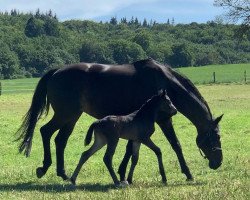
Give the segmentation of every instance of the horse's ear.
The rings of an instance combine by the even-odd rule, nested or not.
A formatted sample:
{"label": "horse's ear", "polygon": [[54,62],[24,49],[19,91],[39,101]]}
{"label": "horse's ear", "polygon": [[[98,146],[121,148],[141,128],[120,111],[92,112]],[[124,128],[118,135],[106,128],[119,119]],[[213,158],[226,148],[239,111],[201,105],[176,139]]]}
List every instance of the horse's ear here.
{"label": "horse's ear", "polygon": [[221,120],[224,114],[222,114],[222,115],[218,117],[213,121],[214,125],[216,125],[216,127]]}

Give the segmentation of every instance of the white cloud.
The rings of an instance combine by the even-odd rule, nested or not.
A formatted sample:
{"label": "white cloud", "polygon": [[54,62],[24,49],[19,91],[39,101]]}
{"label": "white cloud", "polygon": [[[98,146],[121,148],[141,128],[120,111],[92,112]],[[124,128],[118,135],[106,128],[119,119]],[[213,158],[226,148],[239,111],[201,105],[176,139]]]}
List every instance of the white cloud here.
{"label": "white cloud", "polygon": [[114,16],[131,18],[133,16],[142,19],[147,18],[148,20],[155,19],[159,22],[164,21],[165,19],[174,17],[179,22],[191,22],[189,21],[205,22],[212,19],[222,11],[213,5],[214,0],[0,0],[0,12],[9,11],[15,8],[21,12],[31,12],[35,13],[38,8],[43,12],[45,12],[51,9],[61,21],[72,19],[78,19],[82,20],[87,19],[100,20],[105,21],[110,19],[110,17]]}
{"label": "white cloud", "polygon": [[156,2],[158,0],[125,0],[127,1],[117,0],[0,0],[0,11],[4,12],[5,11],[9,11],[12,9],[16,9],[22,12],[35,12],[38,8],[43,12],[47,11],[51,9],[55,13],[56,13],[59,19],[63,20],[75,18],[80,19],[91,19],[102,16],[110,14],[113,12],[132,5],[141,3],[143,4],[152,2]]}

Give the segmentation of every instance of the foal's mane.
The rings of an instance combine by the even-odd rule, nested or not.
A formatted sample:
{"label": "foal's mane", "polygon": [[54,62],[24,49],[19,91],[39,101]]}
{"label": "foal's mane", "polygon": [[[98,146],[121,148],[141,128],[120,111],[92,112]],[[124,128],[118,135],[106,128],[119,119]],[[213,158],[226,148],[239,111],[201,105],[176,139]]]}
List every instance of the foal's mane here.
{"label": "foal's mane", "polygon": [[204,104],[208,111],[212,119],[211,109],[210,111],[210,109],[207,102],[206,101],[198,90],[194,85],[185,75],[181,74],[176,71],[175,71],[169,67],[169,68],[171,72],[174,76],[190,94],[190,91],[200,102]]}
{"label": "foal's mane", "polygon": [[152,101],[158,97],[159,97],[160,94],[156,94],[158,95],[154,95],[143,104],[142,105],[137,112],[138,113],[139,113],[147,107]]}

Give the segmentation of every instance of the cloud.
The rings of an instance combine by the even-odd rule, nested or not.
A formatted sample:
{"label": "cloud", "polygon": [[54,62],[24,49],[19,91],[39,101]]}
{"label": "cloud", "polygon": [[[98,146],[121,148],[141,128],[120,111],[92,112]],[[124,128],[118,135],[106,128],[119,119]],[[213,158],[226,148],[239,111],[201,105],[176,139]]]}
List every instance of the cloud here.
{"label": "cloud", "polygon": [[9,11],[13,9],[17,9],[21,12],[35,12],[39,8],[43,12],[47,11],[51,9],[55,13],[56,13],[60,20],[73,19],[71,18],[80,19],[91,19],[111,14],[112,12],[120,10],[126,7],[131,6],[134,4],[142,4],[155,2],[158,0],[128,0],[124,1],[110,0],[69,0],[42,0],[44,1],[38,0],[0,0],[1,5],[0,9],[2,12]]}
{"label": "cloud", "polygon": [[221,12],[219,8],[213,6],[214,0],[0,0],[0,11],[10,11],[15,8],[21,12],[31,12],[35,13],[38,8],[39,8],[41,12],[45,12],[51,9],[56,14],[60,21],[75,19],[85,20],[88,19],[99,21],[108,21],[112,17],[117,16],[118,19],[124,17],[128,19],[132,17],[138,17],[141,21],[145,18],[149,20],[152,19],[158,22],[163,22],[170,18],[175,18],[176,22],[187,23],[192,21],[205,22],[212,19]]}

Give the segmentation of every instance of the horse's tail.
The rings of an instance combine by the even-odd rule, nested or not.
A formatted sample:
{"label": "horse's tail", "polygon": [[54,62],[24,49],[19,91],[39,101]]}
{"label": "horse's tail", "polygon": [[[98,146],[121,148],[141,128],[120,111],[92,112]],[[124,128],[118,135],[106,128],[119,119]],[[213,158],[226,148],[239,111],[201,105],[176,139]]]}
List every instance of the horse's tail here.
{"label": "horse's tail", "polygon": [[49,106],[50,104],[47,98],[47,83],[48,81],[51,77],[58,69],[53,69],[49,71],[40,79],[38,83],[34,93],[31,105],[28,111],[24,117],[23,121],[20,127],[15,134],[19,134],[18,138],[14,141],[17,141],[22,140],[19,146],[19,153],[22,153],[24,150],[24,154],[25,154],[27,158],[30,154],[31,149],[32,145],[32,140],[35,127],[37,122],[45,112],[45,115],[47,115],[49,110]]}
{"label": "horse's tail", "polygon": [[89,145],[92,139],[93,132],[96,125],[96,122],[95,122],[93,123],[92,123],[87,132],[87,134],[85,138],[84,145],[85,143],[85,146]]}

